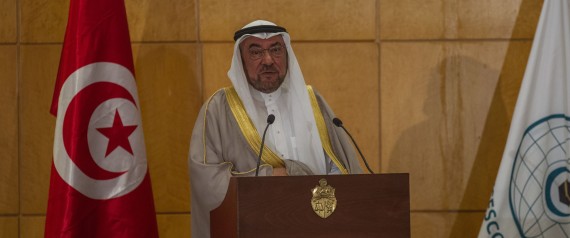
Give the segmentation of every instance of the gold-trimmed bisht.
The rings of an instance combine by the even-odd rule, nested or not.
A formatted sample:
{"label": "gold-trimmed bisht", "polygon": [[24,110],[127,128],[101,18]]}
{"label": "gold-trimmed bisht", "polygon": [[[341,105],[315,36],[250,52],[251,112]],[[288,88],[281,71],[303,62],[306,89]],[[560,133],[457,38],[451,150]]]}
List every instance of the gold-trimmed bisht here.
{"label": "gold-trimmed bisht", "polygon": [[336,166],[338,167],[342,174],[349,174],[347,170],[339,160],[332,150],[332,146],[330,140],[327,128],[319,106],[312,86],[307,85],[307,87],[315,119],[319,133],[322,145],[326,153]]}
{"label": "gold-trimmed bisht", "polygon": [[[233,87],[227,87],[223,89],[225,93],[227,101],[243,135],[253,151],[257,153],[260,149],[261,143],[261,139],[246,111],[241,100]],[[333,152],[327,128],[314,92],[311,86],[307,84],[307,88],[315,120],[323,148],[327,155],[339,169],[342,174],[348,174],[348,171]],[[265,145],[264,146],[264,151],[266,151],[261,158],[263,162],[270,165],[275,168],[281,168],[285,167],[285,163],[278,155]],[[206,123],[206,117],[204,117],[204,126]],[[204,156],[204,162],[206,161],[205,154]],[[249,171],[243,173],[249,173]],[[211,97],[208,102],[211,100]]]}
{"label": "gold-trimmed bisht", "polygon": [[[235,118],[238,124],[243,135],[250,146],[257,154],[260,149],[261,145],[261,139],[258,133],[251,120],[247,114],[244,107],[242,102],[237,93],[233,87],[226,87],[224,89],[228,103]],[[264,146],[264,151],[267,153],[263,153],[262,161],[269,164],[275,168],[281,168],[285,167],[284,161],[274,152],[265,145]]]}

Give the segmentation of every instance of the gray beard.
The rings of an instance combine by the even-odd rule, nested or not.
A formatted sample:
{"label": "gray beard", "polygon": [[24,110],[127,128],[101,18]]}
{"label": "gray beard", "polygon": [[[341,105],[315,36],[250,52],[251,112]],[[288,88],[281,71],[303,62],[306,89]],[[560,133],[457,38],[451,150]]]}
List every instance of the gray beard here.
{"label": "gray beard", "polygon": [[284,82],[285,76],[281,77],[282,76],[279,76],[277,81],[273,83],[266,83],[259,80],[256,81],[252,80],[248,77],[248,83],[255,89],[263,93],[271,93],[277,90],[281,85]]}

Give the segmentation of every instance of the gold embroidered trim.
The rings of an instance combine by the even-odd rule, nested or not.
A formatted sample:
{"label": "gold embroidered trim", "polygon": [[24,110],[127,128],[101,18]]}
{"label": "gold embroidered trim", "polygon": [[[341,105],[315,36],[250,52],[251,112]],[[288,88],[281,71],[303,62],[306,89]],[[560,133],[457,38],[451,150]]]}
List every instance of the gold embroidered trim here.
{"label": "gold embroidered trim", "polygon": [[[248,171],[244,172],[231,171],[231,174],[236,175],[243,175],[252,173],[257,169],[255,168],[252,169]],[[261,169],[261,168],[267,166],[272,166],[268,164],[261,164],[260,167],[260,171]],[[232,167],[233,169],[233,164]]]}
{"label": "gold embroidered trim", "polygon": [[[226,98],[228,102],[235,119],[237,121],[241,131],[253,151],[259,156],[258,154],[260,150],[261,143],[261,139],[258,133],[251,120],[247,114],[243,105],[237,93],[233,87],[228,87],[223,89],[226,94]],[[275,168],[281,168],[285,167],[284,161],[268,147],[264,144],[264,152],[262,157],[262,161],[269,164]]]}
{"label": "gold embroidered trim", "polygon": [[[221,91],[221,89],[217,91],[212,95],[211,95],[207,101],[207,102],[204,113],[203,122],[203,140],[202,138],[203,144],[203,164],[207,165],[206,153],[207,155],[206,142],[206,131],[207,115],[208,109],[210,102],[214,96]],[[219,163],[219,165],[229,164],[228,171],[232,173],[234,173],[232,171],[234,166],[233,163],[229,162],[221,162],[223,163]]]}
{"label": "gold embroidered trim", "polygon": [[215,95],[221,91],[221,89],[217,91],[212,95],[211,95],[207,101],[207,102],[204,113],[203,122],[203,140],[202,138],[203,144],[203,163],[205,164],[207,163],[206,156],[207,152],[206,145],[206,132],[207,116],[209,104],[213,97]]}
{"label": "gold embroidered trim", "polygon": [[334,153],[331,146],[330,139],[328,135],[328,131],[323,117],[319,106],[314,92],[311,85],[307,85],[307,88],[309,95],[314,116],[319,133],[322,145],[325,151],[334,164],[338,167],[342,174],[348,174],[347,170],[340,162]]}

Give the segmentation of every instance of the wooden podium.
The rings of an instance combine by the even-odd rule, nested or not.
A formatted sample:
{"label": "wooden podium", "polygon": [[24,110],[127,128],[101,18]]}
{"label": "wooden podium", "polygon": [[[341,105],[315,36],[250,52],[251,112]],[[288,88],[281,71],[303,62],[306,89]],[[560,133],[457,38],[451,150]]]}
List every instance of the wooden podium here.
{"label": "wooden podium", "polygon": [[[342,175],[263,177],[231,177],[226,197],[220,206],[211,212],[211,238],[252,238],[256,237],[271,238],[285,237],[289,238],[318,237],[410,237],[409,179],[408,174],[379,174],[375,175]],[[313,197],[312,190],[319,185],[319,180],[326,179],[328,185],[334,188],[337,202],[336,208],[332,214],[326,218],[322,218],[314,212],[311,203]]]}

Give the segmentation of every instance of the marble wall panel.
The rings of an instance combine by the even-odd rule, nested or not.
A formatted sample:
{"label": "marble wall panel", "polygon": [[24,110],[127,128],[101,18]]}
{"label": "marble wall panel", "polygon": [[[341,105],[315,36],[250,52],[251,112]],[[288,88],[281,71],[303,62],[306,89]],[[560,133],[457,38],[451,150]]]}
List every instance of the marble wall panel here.
{"label": "marble wall panel", "polygon": [[69,1],[65,0],[20,0],[20,19],[19,23],[20,39],[21,42],[30,43],[63,42],[69,10]]}
{"label": "marble wall panel", "polygon": [[379,105],[379,81],[377,80],[379,63],[378,46],[374,43],[363,43],[347,42],[345,43],[294,43],[293,46],[307,84],[313,85],[324,97],[335,112],[336,116],[342,120],[344,125],[353,136],[372,169],[380,173],[380,147],[379,133],[380,128]]}
{"label": "marble wall panel", "polygon": [[411,212],[411,237],[433,238],[450,237],[477,237],[480,228],[484,218],[484,212]]}
{"label": "marble wall panel", "polygon": [[381,129],[383,166],[389,172],[410,172],[411,205],[412,209],[485,209],[494,183],[495,174],[498,169],[510,122],[512,111],[530,48],[530,42],[418,42],[386,43],[382,44],[381,75]]}
{"label": "marble wall panel", "polygon": [[17,38],[17,0],[0,0],[0,43],[15,43]]}
{"label": "marble wall panel", "polygon": [[37,238],[44,237],[45,225],[45,216],[23,216],[20,220],[20,238]]}
{"label": "marble wall panel", "polygon": [[3,128],[0,138],[0,165],[0,214],[17,214],[19,205],[19,179],[18,168],[19,164],[18,155],[18,101],[17,60],[17,47],[10,45],[0,45],[0,76],[0,93],[0,105],[2,105],[2,112],[0,115],[0,124]]}
{"label": "marble wall panel", "polygon": [[18,217],[16,216],[2,216],[4,217],[0,217],[0,238],[8,238],[19,237],[18,224]]}
{"label": "marble wall panel", "polygon": [[376,1],[372,0],[321,0],[305,1],[291,0],[277,1],[273,0],[265,1],[248,0],[244,1],[218,0],[206,0],[200,2],[199,10],[200,14],[200,40],[205,41],[232,41],[234,32],[253,20],[260,19],[268,20],[287,28],[294,41],[319,40],[374,40],[376,33],[375,23],[376,19]]}
{"label": "marble wall panel", "polygon": [[147,153],[157,212],[172,212],[189,211],[190,204],[189,177],[187,171],[187,161],[191,131],[196,117],[201,106],[201,84],[198,77],[197,50],[195,44],[179,43],[181,44],[134,44],[133,47],[137,81],[139,92]]}
{"label": "marble wall panel", "polygon": [[224,87],[231,86],[231,82],[228,77],[227,73],[230,67],[233,54],[233,50],[234,44],[230,43],[206,43],[202,45],[202,57],[203,61],[202,65],[203,69],[202,71],[203,81],[203,95],[202,99],[204,102],[219,89]]}
{"label": "marble wall panel", "polygon": [[168,0],[164,1],[158,0],[125,0],[131,40],[136,42],[163,41],[194,41],[197,39],[196,6],[196,0]]}
{"label": "marble wall panel", "polygon": [[482,1],[476,0],[430,0],[424,1],[402,0],[400,1],[379,1],[379,31],[382,40],[415,40],[438,39],[502,39],[519,38],[528,39],[533,37],[535,31],[543,0],[514,0],[500,1],[486,0]]}
{"label": "marble wall panel", "polygon": [[20,48],[21,59],[19,94],[20,106],[19,110],[20,120],[20,175],[23,179],[20,184],[21,194],[21,214],[45,214],[48,194],[50,173],[53,155],[53,143],[55,124],[55,117],[50,114],[50,109],[59,61],[61,45],[27,45]]}

